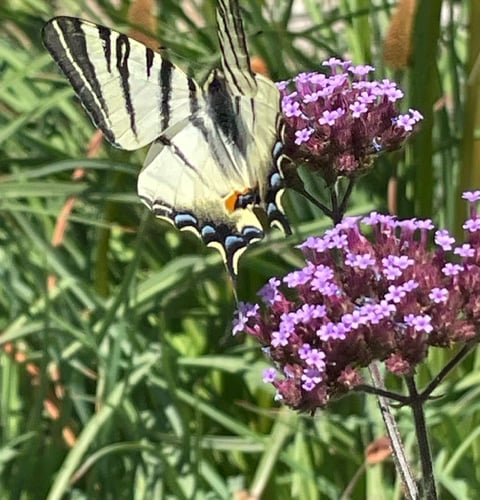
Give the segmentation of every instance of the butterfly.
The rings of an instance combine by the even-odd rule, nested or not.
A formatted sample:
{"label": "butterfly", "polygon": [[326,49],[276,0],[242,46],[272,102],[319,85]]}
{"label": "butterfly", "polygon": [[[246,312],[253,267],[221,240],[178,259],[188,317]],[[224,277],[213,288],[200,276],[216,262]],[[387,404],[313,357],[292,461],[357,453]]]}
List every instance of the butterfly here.
{"label": "butterfly", "polygon": [[219,250],[234,281],[237,275],[239,257],[251,243],[263,239],[265,227],[277,226],[290,235],[290,227],[281,205],[284,183],[280,167],[283,156],[281,136],[280,95],[274,83],[266,77],[252,72],[238,2],[234,0],[218,0],[216,12],[222,69],[212,71],[203,87],[163,56],[133,39],[106,27],[73,17],[55,17],[44,25],[42,35],[44,44],[73,87],[92,120],[112,145],[125,150],[135,150],[151,144],[138,180],[138,196],[156,216],[166,219],[179,229],[193,231],[209,246]]}

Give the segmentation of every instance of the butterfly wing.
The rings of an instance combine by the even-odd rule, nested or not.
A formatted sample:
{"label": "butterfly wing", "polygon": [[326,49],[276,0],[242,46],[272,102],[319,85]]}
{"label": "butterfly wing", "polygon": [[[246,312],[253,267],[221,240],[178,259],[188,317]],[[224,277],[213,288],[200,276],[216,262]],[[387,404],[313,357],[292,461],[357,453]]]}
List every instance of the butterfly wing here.
{"label": "butterfly wing", "polygon": [[109,141],[120,148],[132,150],[153,142],[138,181],[138,195],[157,216],[166,218],[179,228],[192,230],[201,236],[205,243],[220,250],[233,277],[237,274],[238,258],[250,243],[263,237],[263,224],[278,225],[289,233],[289,227],[280,204],[283,187],[283,181],[277,165],[282,150],[279,135],[280,98],[277,88],[270,80],[254,74],[251,69],[237,0],[217,0],[218,33],[222,57],[222,75],[214,71],[202,90],[178,68],[147,47],[113,30],[75,18],[57,17],[48,22],[43,29],[44,43],[71,83],[95,124],[102,130]]}
{"label": "butterfly wing", "polygon": [[221,59],[224,75],[230,94],[248,97],[255,97],[257,93],[257,88],[256,77],[251,68],[242,21],[237,0],[217,0],[217,15],[218,35],[221,52]]}
{"label": "butterfly wing", "polygon": [[[231,276],[236,276],[239,257],[250,243],[264,237],[263,228],[253,211],[249,209],[233,209],[238,197],[245,187],[242,173],[229,168],[219,169],[219,162],[223,165],[235,165],[240,161],[232,150],[227,148],[207,114],[199,113],[194,120],[190,118],[173,126],[163,133],[151,147],[138,181],[138,191],[141,198],[157,217],[165,218],[182,230],[190,230],[202,238],[206,244],[220,250]],[[212,142],[218,145],[213,154],[211,147]]]}
{"label": "butterfly wing", "polygon": [[134,150],[151,143],[168,127],[191,114],[192,95],[202,94],[197,84],[174,65],[149,48],[127,36],[105,27],[76,18],[68,17],[56,17],[45,24],[42,34],[44,44],[67,77],[96,126],[101,129],[109,142],[122,149]]}
{"label": "butterfly wing", "polygon": [[192,114],[185,120],[162,133],[151,148],[138,181],[138,194],[157,216],[165,218],[181,229],[194,231],[210,246],[216,247],[223,255],[228,269],[234,278],[237,274],[238,259],[249,244],[262,238],[264,222],[268,225],[277,225],[289,233],[289,226],[281,207],[283,183],[276,161],[281,155],[281,144],[279,137],[280,95],[273,82],[251,71],[242,23],[237,1],[219,0],[217,4],[218,33],[221,51],[222,73],[213,72],[204,88],[204,102],[200,105],[191,106]]}
{"label": "butterfly wing", "polygon": [[242,21],[237,0],[217,0],[217,13],[218,35],[221,51],[222,67],[227,89],[235,104],[235,118],[244,135],[247,181],[249,186],[258,186],[259,200],[254,208],[266,213],[268,225],[280,227],[287,235],[292,232],[283,211],[281,200],[284,192],[283,177],[280,168],[282,157],[280,95],[276,85],[269,79],[252,72],[245,37]]}

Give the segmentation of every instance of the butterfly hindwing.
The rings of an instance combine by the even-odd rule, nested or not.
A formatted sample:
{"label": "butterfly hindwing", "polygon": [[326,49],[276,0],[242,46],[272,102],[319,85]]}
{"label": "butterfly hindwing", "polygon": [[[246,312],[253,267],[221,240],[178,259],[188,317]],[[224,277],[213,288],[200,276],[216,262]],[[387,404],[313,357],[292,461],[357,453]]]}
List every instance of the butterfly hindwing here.
{"label": "butterfly hindwing", "polygon": [[264,226],[277,225],[288,233],[290,229],[281,206],[283,180],[277,161],[281,157],[279,92],[273,82],[251,71],[242,22],[237,0],[217,0],[217,19],[222,68],[212,72],[203,89],[183,72],[157,53],[131,38],[109,29],[83,20],[67,17],[54,18],[45,25],[43,32],[44,43],[68,78],[94,122],[114,145],[130,151],[152,143],[138,181],[138,193],[143,202],[158,216],[167,219],[180,229],[194,231],[209,245],[221,251],[231,276],[236,277],[239,257],[251,242],[264,238]]}
{"label": "butterfly hindwing", "polygon": [[[242,159],[236,150],[226,147],[222,133],[213,124],[208,116],[199,115],[195,120],[189,120],[172,127],[163,133],[151,147],[138,181],[138,191],[142,199],[157,216],[169,219],[180,229],[193,231],[204,240],[206,244],[220,250],[231,274],[236,276],[238,258],[245,248],[254,241],[264,237],[262,225],[253,211],[248,208],[234,207],[241,194],[248,195],[245,191],[246,180],[245,171],[238,168]],[[218,145],[212,150],[211,143]],[[218,169],[219,163],[226,168]]]}

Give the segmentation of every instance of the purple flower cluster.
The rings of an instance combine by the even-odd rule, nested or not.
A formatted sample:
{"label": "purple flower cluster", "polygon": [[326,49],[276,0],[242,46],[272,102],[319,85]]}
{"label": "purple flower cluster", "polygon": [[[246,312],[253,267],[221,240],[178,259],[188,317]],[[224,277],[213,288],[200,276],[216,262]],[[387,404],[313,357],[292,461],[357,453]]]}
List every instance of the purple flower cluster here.
{"label": "purple flower cluster", "polygon": [[[360,368],[368,366],[374,360],[384,361],[388,370],[397,375],[413,374],[417,365],[424,360],[431,346],[447,348],[456,342],[465,342],[475,337],[480,321],[480,217],[476,207],[480,191],[464,193],[471,207],[470,218],[465,222],[466,242],[458,245],[446,230],[435,231],[431,220],[401,220],[374,212],[365,217],[349,217],[320,237],[310,237],[299,246],[306,258],[305,268],[290,273],[282,279],[273,278],[258,292],[264,305],[241,304],[234,322],[233,333],[245,332],[257,338],[277,367],[265,370],[264,381],[275,385],[278,399],[297,410],[311,411],[324,406],[333,397],[340,396],[361,382]],[[362,227],[372,237],[368,238],[362,233]],[[433,248],[428,248],[433,238]]]}
{"label": "purple flower cluster", "polygon": [[408,113],[399,115],[396,104],[403,96],[403,92],[397,88],[396,83],[385,79],[381,81],[368,81],[368,75],[375,69],[368,65],[355,66],[348,61],[332,58],[322,63],[329,69],[330,75],[319,73],[301,73],[292,80],[284,81],[277,84],[282,96],[282,111],[286,127],[284,141],[286,154],[296,163],[305,163],[313,170],[319,172],[329,184],[333,184],[338,176],[354,177],[363,173],[371,166],[373,157],[380,152],[398,149],[411,134],[422,117],[418,111],[410,109]]}

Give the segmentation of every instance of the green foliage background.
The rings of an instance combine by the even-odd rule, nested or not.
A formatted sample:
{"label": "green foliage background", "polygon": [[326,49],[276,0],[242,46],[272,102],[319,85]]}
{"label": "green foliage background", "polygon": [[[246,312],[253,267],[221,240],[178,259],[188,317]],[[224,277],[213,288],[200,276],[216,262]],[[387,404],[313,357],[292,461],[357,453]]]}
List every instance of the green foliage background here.
{"label": "green foliage background", "polygon": [[[261,382],[261,370],[269,365],[251,339],[231,337],[231,321],[235,306],[228,278],[218,255],[196,239],[152,218],[136,198],[136,177],[146,151],[127,154],[105,144],[93,160],[85,157],[94,128],[40,41],[42,23],[59,13],[80,16],[126,31],[129,1],[61,2],[56,6],[43,0],[7,0],[0,5],[0,347],[0,498],[206,498],[230,498],[248,490],[253,498],[278,499],[401,498],[401,489],[389,460],[364,468],[366,446],[384,433],[374,398],[351,395],[313,417],[291,413],[273,402],[273,390]],[[395,3],[387,0],[343,0],[328,2],[308,0],[241,1],[251,53],[262,56],[274,81],[319,68],[320,61],[333,55],[351,57],[355,63],[371,63],[377,68],[376,78],[395,78],[406,91],[405,108],[418,108],[425,117],[421,131],[404,151],[379,158],[375,170],[362,180],[353,198],[351,213],[385,210],[388,179],[398,174],[397,202],[400,216],[427,217],[459,234],[465,211],[459,192],[480,187],[478,147],[476,142],[480,5],[475,1],[419,0],[410,68],[395,73],[383,65],[382,44]],[[441,389],[442,398],[429,402],[427,417],[442,498],[475,498],[480,483],[479,356],[468,358]],[[158,6],[158,39],[170,58],[201,80],[218,61],[213,0],[188,1],[197,17],[187,14],[176,0],[162,0]],[[275,233],[266,241],[248,250],[240,264],[239,297],[251,301],[270,276],[281,276],[302,262],[294,246],[309,234],[320,234],[330,225],[317,210],[291,192],[285,205],[296,232],[289,240]],[[77,198],[61,246],[52,245],[52,235],[63,206],[72,195]],[[416,468],[416,454],[409,411],[400,408],[395,410],[410,458]],[[448,354],[432,351],[418,381],[425,383],[443,366]],[[72,172],[82,166],[86,172],[81,180],[72,180]],[[322,189],[319,180],[307,179],[314,189]],[[53,275],[57,285],[47,285]]]}

